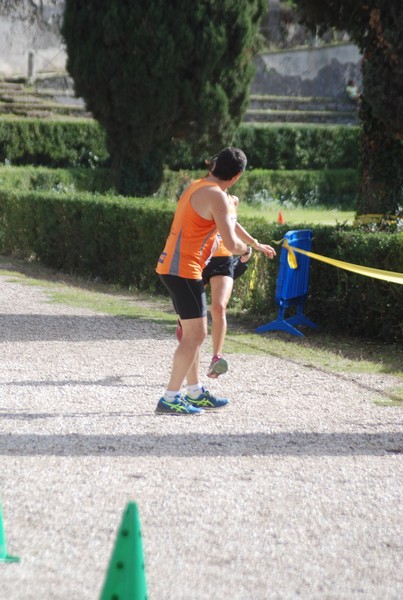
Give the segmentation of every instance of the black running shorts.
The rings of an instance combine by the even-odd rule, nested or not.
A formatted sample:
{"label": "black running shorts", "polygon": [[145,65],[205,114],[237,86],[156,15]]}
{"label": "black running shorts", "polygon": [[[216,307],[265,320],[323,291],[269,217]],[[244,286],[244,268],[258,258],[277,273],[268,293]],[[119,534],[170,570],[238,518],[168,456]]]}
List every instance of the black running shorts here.
{"label": "black running shorts", "polygon": [[176,312],[182,320],[205,317],[207,314],[207,300],[204,285],[202,279],[194,280],[172,275],[159,275],[160,279],[168,291],[172,300]]}
{"label": "black running shorts", "polygon": [[247,270],[249,263],[247,262],[241,262],[239,257],[236,258],[232,256],[224,256],[222,257],[212,257],[204,269],[202,274],[204,285],[207,285],[212,277],[217,275],[230,277],[235,280]]}

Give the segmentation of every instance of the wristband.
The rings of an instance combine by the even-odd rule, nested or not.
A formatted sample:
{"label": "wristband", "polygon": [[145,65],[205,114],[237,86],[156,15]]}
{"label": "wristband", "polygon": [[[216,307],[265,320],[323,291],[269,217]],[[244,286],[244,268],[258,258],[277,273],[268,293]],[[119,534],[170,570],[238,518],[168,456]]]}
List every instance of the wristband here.
{"label": "wristband", "polygon": [[256,247],[259,243],[257,239],[253,239],[253,241],[252,246],[256,249],[257,249]]}

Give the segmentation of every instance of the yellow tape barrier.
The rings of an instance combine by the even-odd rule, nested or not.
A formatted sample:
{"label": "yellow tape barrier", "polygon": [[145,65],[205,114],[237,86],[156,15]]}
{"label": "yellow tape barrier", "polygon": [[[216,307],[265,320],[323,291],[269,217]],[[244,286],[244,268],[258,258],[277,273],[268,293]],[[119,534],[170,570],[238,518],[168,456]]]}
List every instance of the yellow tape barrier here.
{"label": "yellow tape barrier", "polygon": [[308,256],[312,258],[339,268],[359,274],[398,284],[403,284],[403,274],[394,272],[377,269],[353,264],[319,255],[308,251],[293,247],[290,247],[287,240],[283,240],[283,246],[288,250],[288,254],[287,258],[290,268],[294,269],[298,267],[295,252]]}

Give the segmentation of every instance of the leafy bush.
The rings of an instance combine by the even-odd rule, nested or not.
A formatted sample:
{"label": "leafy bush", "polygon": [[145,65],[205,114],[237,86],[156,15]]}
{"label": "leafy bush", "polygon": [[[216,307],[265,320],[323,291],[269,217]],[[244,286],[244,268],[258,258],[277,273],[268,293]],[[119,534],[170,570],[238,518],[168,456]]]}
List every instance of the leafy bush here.
{"label": "leafy bush", "polygon": [[[282,125],[274,124],[256,125],[242,124],[235,133],[232,141],[232,145],[242,148],[248,159],[248,169],[284,170],[305,169],[357,169],[359,160],[359,128],[347,126],[299,125]],[[205,155],[194,158],[186,144],[176,140],[171,146],[169,153],[166,157],[166,164],[171,170],[188,169],[201,169],[204,165]]]}
{"label": "leafy bush", "polygon": [[234,138],[234,144],[244,149],[247,156],[249,167],[254,168],[291,170],[296,169],[332,169],[357,168],[359,159],[359,128],[342,126],[300,125],[273,125],[249,126],[245,124],[239,128]]}
{"label": "leafy bush", "polygon": [[45,167],[35,167],[31,166],[19,167],[5,166],[7,167],[0,167],[0,187],[7,187],[11,189],[17,189],[21,191],[50,191],[65,192],[69,193],[77,191],[86,191],[96,193],[113,193],[113,182],[110,170],[105,168],[89,169],[77,167],[78,168],[57,168],[53,169]]}
{"label": "leafy bush", "polygon": [[57,121],[34,119],[14,119],[0,118],[0,163],[9,163],[15,165],[39,165],[55,167],[69,167],[76,166],[95,167],[105,162],[108,158],[104,132],[96,122],[88,119],[64,121]]}
{"label": "leafy bush", "polygon": [[60,194],[56,192],[19,192],[2,188],[0,192],[0,227],[3,253],[24,258],[35,258],[56,269],[102,279],[141,289],[156,289],[158,282],[154,273],[156,258],[161,250],[161,240],[167,235],[174,208],[160,201],[96,195],[88,193]]}
{"label": "leafy bush", "polygon": [[[309,291],[304,312],[325,331],[383,340],[390,342],[399,342],[403,340],[403,325],[401,317],[403,313],[403,286],[357,274],[311,259]],[[312,226],[313,240],[313,253],[350,263],[398,273],[403,273],[403,233],[366,233],[347,227]],[[240,307],[252,314],[260,317],[262,324],[277,318],[277,308],[274,303],[276,283],[272,264],[259,255],[253,257],[255,268],[249,268],[245,275],[235,282],[235,296]],[[290,227],[267,225],[263,228],[254,226],[252,222],[248,225],[241,223],[260,240],[271,243],[282,238]],[[306,225],[301,226],[295,225],[293,229],[307,229]],[[291,316],[295,313],[291,308],[285,317]]]}
{"label": "leafy bush", "polygon": [[[317,261],[312,261],[310,288],[313,290],[310,304],[314,303],[315,318],[333,331],[341,330],[352,335],[364,335],[368,337],[382,339],[390,342],[403,340],[403,286],[331,267]],[[326,228],[317,228],[314,232],[314,242],[315,252],[350,263],[403,274],[403,233],[367,233],[349,228],[339,230]]]}
{"label": "leafy bush", "polygon": [[281,204],[286,204],[294,206],[321,206],[353,209],[358,187],[358,172],[352,169],[334,170],[279,171],[256,169],[252,171],[247,171],[232,189],[234,193],[250,204],[269,204],[274,201]]}

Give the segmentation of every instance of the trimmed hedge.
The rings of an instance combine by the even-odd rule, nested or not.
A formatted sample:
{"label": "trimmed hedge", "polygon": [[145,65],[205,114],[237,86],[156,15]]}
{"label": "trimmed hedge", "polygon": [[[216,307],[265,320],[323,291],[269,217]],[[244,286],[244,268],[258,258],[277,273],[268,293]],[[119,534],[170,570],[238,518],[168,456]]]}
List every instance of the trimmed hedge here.
{"label": "trimmed hedge", "polygon": [[[54,268],[139,289],[166,293],[155,274],[155,265],[167,237],[175,208],[174,203],[154,198],[142,199],[103,196],[86,193],[76,193],[68,196],[56,193],[24,192],[0,188],[0,249],[3,253],[24,258],[33,257]],[[403,286],[353,274],[313,260],[311,266],[310,292],[304,312],[324,330],[364,336],[395,342],[403,341]],[[363,233],[347,227],[322,227],[313,226],[314,251],[319,254],[357,264],[403,273],[403,233]],[[275,318],[278,312],[274,301],[278,261],[270,261],[255,252],[252,264],[244,276],[237,281],[233,301],[240,308],[249,312],[259,325]],[[242,219],[242,223],[253,236],[268,244],[281,239],[289,228],[260,219]],[[307,228],[295,225],[293,229]]]}
{"label": "trimmed hedge", "polygon": [[125,286],[146,290],[155,290],[157,283],[154,272],[156,258],[161,250],[161,240],[166,236],[173,213],[173,207],[163,201],[109,197],[87,193],[63,195],[56,193],[22,192],[0,189],[0,248],[3,253],[23,258],[34,257],[53,268],[121,284]]}
{"label": "trimmed hedge", "polygon": [[[244,124],[236,131],[232,144],[241,147],[248,156],[248,169],[280,169],[284,170],[305,169],[356,169],[358,165],[359,139],[359,127],[311,125],[283,125],[271,124],[259,126]],[[109,159],[104,132],[96,121],[87,119],[79,120],[69,120],[13,119],[0,117],[0,163],[8,162],[14,165],[39,165],[53,167],[65,167],[105,165]],[[176,141],[172,145],[165,162],[167,167],[172,170],[204,168],[205,155],[193,159],[188,144]]]}
{"label": "trimmed hedge", "polygon": [[[326,326],[328,321],[333,331],[341,330],[354,335],[366,335],[372,338],[377,338],[390,342],[403,340],[403,286],[351,273],[312,260],[311,281],[310,286],[312,290],[310,304],[318,322]],[[368,233],[351,230],[342,231],[314,228],[314,246],[317,253],[351,263],[399,273],[403,273],[403,233]]]}
{"label": "trimmed hedge", "polygon": [[[257,169],[252,171],[247,171],[232,189],[233,193],[239,196],[243,202],[258,205],[274,203],[290,203],[301,206],[315,206],[340,207],[353,210],[358,186],[358,172],[350,169],[340,170],[295,171],[273,171]],[[63,169],[50,169],[43,167],[0,167],[0,186],[27,191],[31,190],[52,191],[71,193],[78,191],[87,191],[113,194],[113,181],[111,173],[108,169],[85,169],[81,168]],[[206,171],[172,171],[165,169],[163,182],[156,196],[175,201],[191,180],[205,175]]]}
{"label": "trimmed hedge", "polygon": [[[248,159],[248,169],[291,170],[300,169],[357,169],[359,162],[359,127],[330,125],[300,124],[279,125],[275,124],[254,125],[242,124],[235,134],[231,144],[243,149]],[[186,144],[178,141],[172,144],[172,148],[166,159],[166,164],[171,170],[203,168],[205,155],[193,160]]]}
{"label": "trimmed hedge", "polygon": [[324,206],[333,208],[337,207],[352,210],[354,209],[359,182],[357,169],[330,169],[301,171],[297,170],[289,171],[256,169],[252,171],[247,171],[232,188],[234,194],[251,204],[267,204],[273,201],[301,206]]}
{"label": "trimmed hedge", "polygon": [[53,191],[63,193],[82,192],[102,193],[114,194],[111,170],[104,168],[89,169],[80,167],[74,168],[53,168],[29,166],[24,166],[16,167],[8,166],[0,167],[0,187],[4,187],[24,191]]}
{"label": "trimmed hedge", "polygon": [[357,168],[359,160],[359,128],[346,126],[327,126],[311,125],[283,125],[241,126],[235,136],[236,145],[244,149],[248,158],[248,164],[251,168],[278,169],[292,170],[297,169],[334,169]]}
{"label": "trimmed hedge", "polygon": [[8,162],[15,165],[38,165],[54,167],[93,166],[104,163],[108,158],[104,132],[96,122],[88,119],[76,120],[64,120],[18,119],[0,118],[0,162],[4,164]]}
{"label": "trimmed hedge", "polygon": [[[256,169],[245,173],[231,189],[232,193],[239,196],[243,202],[256,205],[264,205],[274,202],[282,204],[287,203],[300,206],[324,206],[334,208],[342,208],[353,211],[359,184],[358,173],[355,169],[335,169],[308,171],[279,171]],[[207,170],[179,171],[173,171],[165,170],[163,182],[156,195],[176,200],[191,180],[205,175]]]}

